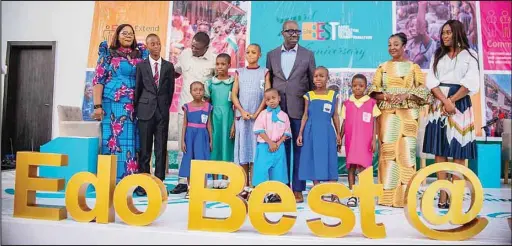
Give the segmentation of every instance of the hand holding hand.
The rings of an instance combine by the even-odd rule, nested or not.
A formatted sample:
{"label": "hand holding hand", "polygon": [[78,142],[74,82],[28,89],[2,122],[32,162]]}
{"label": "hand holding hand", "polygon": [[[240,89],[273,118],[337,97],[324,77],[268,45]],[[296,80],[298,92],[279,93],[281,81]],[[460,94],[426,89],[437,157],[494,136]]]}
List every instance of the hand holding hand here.
{"label": "hand holding hand", "polygon": [[341,135],[338,134],[336,137],[336,142],[338,146],[341,146],[342,144],[342,140]]}
{"label": "hand holding hand", "polygon": [[260,113],[261,112],[257,112],[251,115],[251,119],[256,120]]}
{"label": "hand holding hand", "polygon": [[245,120],[250,120],[251,118],[250,114],[248,112],[244,111],[242,111],[242,118]]}
{"label": "hand holding hand", "polygon": [[393,95],[391,99],[391,102],[394,104],[400,104],[406,99],[408,95],[404,93],[404,94]]}
{"label": "hand holding hand", "polygon": [[449,99],[448,98],[444,104],[444,108],[443,108],[445,113],[450,116],[450,115],[454,115],[456,112],[455,104]]}
{"label": "hand holding hand", "polygon": [[270,143],[269,146],[270,152],[274,152],[277,151],[278,147],[278,145],[274,142]]}

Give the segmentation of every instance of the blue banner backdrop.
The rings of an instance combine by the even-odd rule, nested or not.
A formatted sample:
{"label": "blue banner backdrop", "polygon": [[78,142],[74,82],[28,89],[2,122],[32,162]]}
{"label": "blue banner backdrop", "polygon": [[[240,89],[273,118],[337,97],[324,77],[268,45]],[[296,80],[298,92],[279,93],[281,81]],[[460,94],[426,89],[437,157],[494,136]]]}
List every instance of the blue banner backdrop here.
{"label": "blue banner backdrop", "polygon": [[299,44],[311,50],[315,53],[316,64],[332,68],[374,68],[389,58],[387,50],[387,40],[392,32],[392,2],[370,1],[366,2],[330,1],[306,1],[302,2],[294,1],[252,1],[251,14],[250,42],[260,44],[263,53],[259,64],[265,66],[266,53],[283,43],[281,32],[283,22],[289,19],[297,21],[302,33]]}

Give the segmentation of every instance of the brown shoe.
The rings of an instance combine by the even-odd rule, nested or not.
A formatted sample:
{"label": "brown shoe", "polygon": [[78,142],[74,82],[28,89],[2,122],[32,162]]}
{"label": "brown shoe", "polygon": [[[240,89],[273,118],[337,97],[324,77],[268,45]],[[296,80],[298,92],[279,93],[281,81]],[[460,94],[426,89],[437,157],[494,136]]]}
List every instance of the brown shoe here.
{"label": "brown shoe", "polygon": [[294,192],[294,196],[295,196],[296,203],[300,203],[304,202],[303,196],[302,192]]}

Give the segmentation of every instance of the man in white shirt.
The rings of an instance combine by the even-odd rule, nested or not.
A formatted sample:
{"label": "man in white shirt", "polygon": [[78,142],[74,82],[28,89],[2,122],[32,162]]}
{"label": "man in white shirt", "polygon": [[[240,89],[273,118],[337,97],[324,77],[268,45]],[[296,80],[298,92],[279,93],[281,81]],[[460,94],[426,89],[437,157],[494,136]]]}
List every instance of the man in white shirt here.
{"label": "man in white shirt", "polygon": [[[183,77],[182,89],[180,93],[178,115],[178,128],[179,138],[181,140],[183,119],[184,118],[183,105],[193,100],[192,96],[189,89],[192,82],[199,81],[203,83],[214,75],[215,69],[215,62],[216,56],[210,48],[209,46],[210,42],[210,37],[205,32],[198,32],[193,36],[191,47],[184,50],[178,58],[178,61],[175,66],[175,71]],[[178,194],[187,192],[188,188],[186,178],[180,178],[179,183],[171,192],[171,194]],[[180,165],[183,154],[180,150],[178,158],[178,165]],[[179,141],[179,148],[181,151],[181,141]]]}

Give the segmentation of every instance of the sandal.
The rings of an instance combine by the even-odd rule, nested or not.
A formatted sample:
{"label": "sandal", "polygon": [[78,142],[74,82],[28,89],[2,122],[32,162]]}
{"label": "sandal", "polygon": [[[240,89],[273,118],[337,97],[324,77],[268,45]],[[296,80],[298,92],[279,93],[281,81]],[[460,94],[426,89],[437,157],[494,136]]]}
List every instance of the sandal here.
{"label": "sandal", "polygon": [[450,204],[448,201],[444,203],[440,203],[439,201],[438,205],[438,208],[441,209],[448,209],[450,208]]}
{"label": "sandal", "polygon": [[339,198],[335,195],[331,195],[331,202],[337,203],[341,203],[340,202]]}
{"label": "sandal", "polygon": [[350,207],[357,207],[358,203],[357,205],[357,198],[355,197],[350,197],[349,199],[348,197],[347,206]]}
{"label": "sandal", "polygon": [[279,195],[275,194],[269,194],[266,198],[264,202],[265,203],[280,203],[281,201],[281,199]]}
{"label": "sandal", "polygon": [[189,199],[189,191],[187,191],[185,195],[184,199]]}
{"label": "sandal", "polygon": [[322,200],[327,201],[331,201],[332,197],[331,195],[322,195],[321,198]]}
{"label": "sandal", "polygon": [[245,200],[248,200],[251,192],[250,188],[246,188],[238,195]]}
{"label": "sandal", "polygon": [[243,191],[238,195],[245,200],[249,199],[248,198],[248,192],[244,190],[245,191]]}

